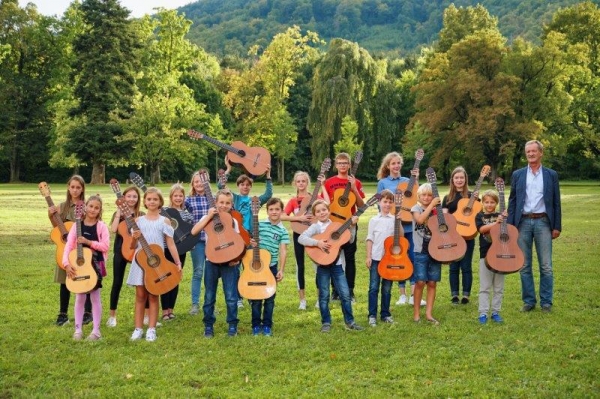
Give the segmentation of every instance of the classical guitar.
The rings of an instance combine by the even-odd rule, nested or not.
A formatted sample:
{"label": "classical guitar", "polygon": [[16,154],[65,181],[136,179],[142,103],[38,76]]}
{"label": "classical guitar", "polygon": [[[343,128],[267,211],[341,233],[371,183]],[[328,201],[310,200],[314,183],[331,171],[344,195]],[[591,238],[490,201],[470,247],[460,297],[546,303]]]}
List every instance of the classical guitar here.
{"label": "classical guitar", "polygon": [[197,140],[202,139],[228,151],[228,159],[234,164],[240,165],[244,169],[246,173],[256,176],[264,175],[271,164],[271,156],[268,150],[262,147],[250,147],[240,141],[236,141],[229,145],[222,142],[203,133],[190,129],[187,133],[191,138]]}
{"label": "classical guitar", "polygon": [[475,220],[476,215],[482,210],[482,203],[476,200],[484,178],[490,173],[490,166],[484,165],[480,173],[479,179],[477,181],[475,189],[470,198],[463,198],[458,201],[457,209],[453,214],[456,219],[458,233],[466,239],[473,239],[477,234],[477,230]]}
{"label": "classical guitar", "polygon": [[[243,221],[243,215],[238,211],[233,208],[230,212],[231,216],[238,222],[238,226],[241,233],[239,233],[242,237],[246,246],[250,244],[251,237],[249,232],[244,228]],[[220,169],[218,172],[219,182],[224,188],[227,182],[227,177],[224,170]]]}
{"label": "classical guitar", "polygon": [[[199,239],[198,235],[193,235],[191,232],[193,225],[183,220],[178,209],[172,208],[166,208],[168,209],[161,208],[160,213],[163,216],[169,219],[174,230],[174,234],[173,238],[179,254],[183,254],[189,251],[198,243]],[[131,181],[145,193],[147,188],[142,177],[135,172],[131,172],[129,175]]]}
{"label": "classical guitar", "polygon": [[[87,247],[83,247],[83,244],[77,242],[77,248],[70,252],[68,257],[70,266],[74,268],[76,272],[76,276],[72,279],[67,276],[66,282],[66,286],[69,291],[76,294],[87,293],[91,291],[96,287],[98,280],[98,276],[92,263],[93,254],[91,249]],[[84,214],[85,203],[82,201],[78,201],[75,210],[77,238],[82,237],[82,230],[81,225]]]}
{"label": "classical guitar", "polygon": [[[123,218],[125,219],[119,223],[117,230],[118,234],[122,237],[123,241],[121,248],[121,254],[128,262],[132,262],[135,251],[135,248],[131,248],[133,242],[133,238],[131,235],[132,224],[127,218]],[[113,178],[109,182],[112,190],[116,195],[118,200],[123,197],[121,190],[120,185],[117,179]],[[123,213],[120,215],[124,217]]]}
{"label": "classical guitar", "polygon": [[[409,279],[413,272],[413,265],[408,255],[409,246],[409,242],[404,236],[400,234],[402,222],[402,219],[396,218],[394,225],[394,235],[386,238],[384,242],[384,255],[378,265],[378,272],[381,277],[387,280],[398,281],[403,281]],[[395,206],[396,214],[402,209],[403,195],[401,189],[396,189],[395,196]]]}
{"label": "classical guitar", "polygon": [[[142,269],[144,273],[144,286],[149,293],[155,295],[161,295],[170,291],[178,285],[183,275],[176,265],[165,258],[163,247],[157,244],[149,244],[142,233],[138,239],[141,249],[135,253],[135,259],[137,263]],[[116,203],[119,209],[132,226],[133,231],[140,231],[132,213],[124,198],[120,197]]]}
{"label": "classical guitar", "polygon": [[[206,244],[205,248],[206,258],[213,263],[218,264],[229,262],[239,258],[245,250],[245,244],[243,239],[235,230],[233,224],[233,217],[227,212],[219,211],[205,227],[206,237]],[[204,172],[199,175],[210,208],[215,208],[215,199],[212,194],[208,174]]]}
{"label": "classical guitar", "polygon": [[[456,230],[456,220],[452,214],[444,214],[440,203],[436,207],[436,214],[428,219],[428,227],[431,231],[432,236],[428,246],[430,255],[436,260],[441,263],[450,263],[462,259],[466,252],[466,243],[464,239]],[[430,167],[426,172],[428,180],[432,187],[433,198],[439,197],[436,181],[436,175],[434,169]]]}
{"label": "classical guitar", "polygon": [[[331,199],[330,209],[331,217],[331,221],[343,223],[352,217],[352,208],[356,202],[356,195],[351,190],[351,183],[347,182],[344,188],[340,188],[335,190]],[[362,151],[358,151],[354,157],[353,164],[349,174],[353,176],[355,175],[363,155]]]}
{"label": "classical guitar", "polygon": [[[335,222],[331,222],[323,233],[315,234],[312,238],[319,240],[325,240],[332,246],[327,250],[323,250],[317,246],[306,246],[305,249],[307,254],[313,261],[319,265],[324,266],[332,265],[338,257],[342,246],[348,242],[352,236],[349,228],[353,219],[349,218],[343,223]],[[363,206],[358,208],[356,212],[353,216],[360,216],[371,206],[375,204],[380,199],[380,194],[374,194]]]}
{"label": "classical guitar", "polygon": [[270,269],[271,255],[266,249],[259,249],[259,226],[258,215],[260,208],[260,201],[258,197],[254,196],[251,204],[253,219],[253,237],[257,245],[247,252],[242,259],[243,269],[238,282],[238,291],[242,297],[252,300],[259,300],[269,298],[275,294],[277,282],[274,276]]}
{"label": "classical guitar", "polygon": [[[401,220],[406,223],[412,222],[413,218],[411,210],[413,206],[417,204],[417,193],[419,186],[418,180],[415,176],[411,176],[408,182],[399,183],[397,187],[403,192],[403,198],[401,210]],[[424,157],[424,153],[423,149],[418,149],[415,154],[415,161],[413,169],[419,168],[420,163]]]}
{"label": "classical guitar", "polygon": [[[492,242],[485,259],[486,265],[489,269],[496,272],[505,274],[514,273],[520,270],[524,264],[524,255],[518,244],[518,239],[519,233],[516,227],[507,223],[506,218],[499,224],[494,224],[489,232]],[[505,205],[504,182],[502,178],[497,178],[495,182],[496,187],[499,194],[499,211],[501,215],[505,210]]]}
{"label": "classical guitar", "polygon": [[[299,211],[294,216],[303,216],[312,213],[312,206],[318,197],[319,192],[322,184],[321,181],[317,180],[313,191],[311,196],[304,197],[300,205]],[[304,232],[311,224],[316,223],[316,219],[312,219],[314,220],[312,223],[307,221],[306,222],[294,221],[291,222],[291,228],[295,233],[300,234]],[[319,175],[325,174],[330,169],[331,165],[331,159],[326,157],[321,166]]]}
{"label": "classical guitar", "polygon": [[[63,222],[58,212],[52,215],[55,226],[50,233],[50,237],[56,246],[55,259],[58,266],[64,269],[62,262],[63,253],[69,231],[73,225],[73,222],[67,221],[68,222]],[[40,182],[38,185],[39,190],[46,200],[49,207],[55,206],[51,198],[50,189],[46,182]]]}

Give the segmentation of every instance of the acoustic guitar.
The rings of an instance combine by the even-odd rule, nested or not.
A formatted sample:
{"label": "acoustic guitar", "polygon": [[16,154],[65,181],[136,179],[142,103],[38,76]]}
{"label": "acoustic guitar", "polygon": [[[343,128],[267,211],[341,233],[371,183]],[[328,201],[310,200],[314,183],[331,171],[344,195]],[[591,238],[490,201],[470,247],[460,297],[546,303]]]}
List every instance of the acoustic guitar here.
{"label": "acoustic guitar", "polygon": [[[87,247],[83,247],[83,244],[77,242],[77,248],[72,250],[69,254],[69,265],[75,269],[76,276],[72,279],[67,276],[66,283],[66,287],[70,292],[78,294],[87,293],[93,290],[96,286],[98,282],[98,276],[92,262],[93,254],[91,249]],[[81,220],[84,214],[85,203],[82,201],[78,201],[75,210],[77,238],[82,236]]]}
{"label": "acoustic guitar", "polygon": [[[123,218],[125,219],[119,223],[117,229],[118,234],[122,237],[123,241],[121,248],[121,254],[128,262],[132,262],[136,248],[132,248],[133,238],[131,235],[132,224],[127,218]],[[121,190],[120,185],[117,179],[113,178],[109,181],[112,191],[116,194],[117,200],[123,197]],[[120,215],[124,217],[123,213]]]}
{"label": "acoustic guitar", "polygon": [[269,151],[262,147],[250,147],[240,141],[235,141],[230,145],[224,143],[203,133],[191,129],[186,133],[193,139],[198,140],[202,139],[228,151],[228,158],[231,163],[241,166],[248,175],[259,176],[265,174],[267,170],[271,165],[271,155]]}
{"label": "acoustic guitar", "polygon": [[[343,224],[338,222],[331,222],[323,233],[315,234],[312,238],[319,240],[325,240],[332,246],[327,250],[323,250],[317,246],[306,246],[305,249],[309,257],[317,264],[323,266],[330,266],[337,260],[342,246],[350,240],[351,236],[349,228],[353,219],[349,218]],[[380,199],[380,194],[374,194],[363,206],[358,208],[356,212],[353,216],[360,216],[371,206],[375,204]]]}
{"label": "acoustic guitar", "polygon": [[[408,182],[403,182],[398,184],[397,188],[403,192],[403,198],[401,210],[401,218],[404,223],[412,223],[413,217],[411,210],[413,206],[417,204],[418,198],[417,193],[419,186],[418,179],[414,176],[411,175]],[[413,166],[413,170],[419,168],[421,162],[424,157],[424,153],[423,149],[418,149],[415,154],[415,162]]]}
{"label": "acoustic guitar", "polygon": [[[317,180],[313,191],[311,196],[304,197],[300,205],[299,211],[294,216],[303,216],[312,213],[312,206],[317,199],[322,184],[321,181]],[[313,222],[305,221],[306,222],[294,221],[291,222],[291,227],[294,232],[298,234],[302,234],[311,224],[316,223],[316,219],[313,219]],[[331,159],[326,157],[321,166],[320,170],[319,175],[325,174],[330,169],[331,165]]]}
{"label": "acoustic guitar", "polygon": [[[138,239],[141,249],[135,253],[135,259],[137,263],[142,269],[144,273],[144,285],[147,291],[153,295],[161,295],[170,291],[180,283],[182,276],[181,272],[176,265],[165,258],[163,247],[157,244],[149,244],[142,233]],[[124,197],[120,197],[116,202],[119,209],[132,226],[133,231],[140,231],[136,221],[131,210],[127,204]]]}
{"label": "acoustic guitar", "polygon": [[[523,267],[525,259],[522,251],[518,244],[519,233],[516,227],[507,223],[506,218],[499,224],[494,224],[491,228],[489,234],[492,239],[492,243],[485,258],[486,266],[492,271],[504,274],[514,273],[519,271]],[[495,182],[496,188],[499,194],[499,210],[501,215],[505,210],[505,205],[504,182],[502,178],[497,178]]]}
{"label": "acoustic guitar", "polygon": [[[55,243],[56,247],[55,258],[56,262],[59,267],[65,269],[62,263],[62,259],[67,238],[69,231],[73,225],[73,222],[67,221],[68,222],[63,222],[58,212],[51,215],[54,221],[55,227],[51,230],[50,235],[51,240]],[[51,194],[50,189],[46,182],[40,182],[38,185],[40,192],[45,199],[49,207],[55,206],[51,198]]]}
{"label": "acoustic guitar", "polygon": [[[205,227],[206,239],[205,253],[208,260],[216,264],[226,263],[234,260],[240,258],[245,250],[245,244],[243,239],[235,230],[233,224],[233,217],[227,212],[223,212],[219,211]],[[199,175],[210,208],[216,207],[214,198],[211,191],[208,173],[204,172]]]}
{"label": "acoustic guitar", "polygon": [[[163,216],[169,219],[174,230],[173,238],[179,254],[183,254],[189,251],[198,243],[199,239],[198,235],[193,235],[191,232],[193,225],[183,220],[178,209],[172,208],[166,208],[168,209],[161,208],[160,213]],[[129,175],[131,181],[145,193],[147,188],[142,177],[138,174],[132,171]]]}
{"label": "acoustic guitar", "polygon": [[[429,217],[427,224],[432,234],[429,244],[429,254],[436,260],[441,263],[450,263],[462,259],[466,252],[466,243],[464,239],[456,230],[456,220],[452,214],[444,214],[440,203],[436,207],[436,215]],[[439,197],[436,176],[434,169],[430,167],[426,172],[428,180],[432,187],[433,198]]]}
{"label": "acoustic guitar", "polygon": [[[251,237],[249,232],[245,229],[243,223],[244,219],[242,214],[238,211],[233,208],[230,212],[231,216],[238,222],[238,227],[241,233],[239,233],[242,237],[246,246],[250,244]],[[227,183],[227,177],[224,170],[220,169],[218,172],[219,182],[224,188]]]}
{"label": "acoustic guitar", "polygon": [[255,195],[252,199],[251,206],[253,218],[253,237],[257,244],[251,251],[247,251],[242,259],[243,269],[238,282],[238,289],[241,296],[251,300],[260,300],[269,298],[275,294],[277,284],[274,276],[270,269],[271,255],[266,249],[259,249],[259,225],[258,216],[260,208],[260,200]]}
{"label": "acoustic guitar", "polygon": [[[386,238],[384,242],[384,255],[378,265],[378,272],[381,278],[393,281],[403,281],[408,279],[412,276],[413,270],[413,265],[408,255],[409,248],[410,244],[404,236],[400,234],[401,229],[402,219],[396,218],[394,224],[394,235]],[[401,189],[396,189],[395,196],[395,206],[396,214],[402,210],[403,195]]]}
{"label": "acoustic guitar", "polygon": [[482,210],[482,205],[480,201],[476,201],[483,180],[489,173],[491,168],[487,165],[484,165],[480,173],[479,179],[477,181],[475,189],[470,198],[463,198],[458,201],[457,209],[453,214],[456,219],[457,225],[457,230],[460,235],[469,240],[475,238],[477,231],[475,220],[476,215]]}
{"label": "acoustic guitar", "polygon": [[[351,190],[351,184],[349,181],[342,190],[341,188],[335,190],[331,199],[330,210],[331,220],[335,222],[343,223],[352,217],[352,208],[356,202],[356,195]],[[354,157],[353,164],[349,174],[353,176],[355,175],[363,155],[362,151],[358,151]]]}

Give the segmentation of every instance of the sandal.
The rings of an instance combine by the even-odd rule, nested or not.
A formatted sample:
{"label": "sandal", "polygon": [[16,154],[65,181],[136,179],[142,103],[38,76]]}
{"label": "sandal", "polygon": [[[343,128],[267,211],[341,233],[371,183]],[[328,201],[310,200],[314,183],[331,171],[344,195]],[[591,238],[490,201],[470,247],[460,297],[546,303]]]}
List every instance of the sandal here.
{"label": "sandal", "polygon": [[440,322],[434,318],[430,318],[432,319],[427,319],[427,322],[431,323],[433,325],[440,325]]}
{"label": "sandal", "polygon": [[87,337],[88,342],[89,341],[96,341],[101,339],[101,337],[100,335],[93,332]]}
{"label": "sandal", "polygon": [[169,321],[170,319],[169,314],[165,314],[162,316],[162,320],[165,321]]}
{"label": "sandal", "polygon": [[81,332],[75,332],[72,337],[74,339],[72,340],[78,341],[82,340],[83,333]]}
{"label": "sandal", "polygon": [[417,324],[421,322],[421,321],[420,317],[419,319],[413,319],[413,322]]}
{"label": "sandal", "polygon": [[173,313],[169,313],[168,316],[169,319],[171,320],[176,318],[175,314]]}

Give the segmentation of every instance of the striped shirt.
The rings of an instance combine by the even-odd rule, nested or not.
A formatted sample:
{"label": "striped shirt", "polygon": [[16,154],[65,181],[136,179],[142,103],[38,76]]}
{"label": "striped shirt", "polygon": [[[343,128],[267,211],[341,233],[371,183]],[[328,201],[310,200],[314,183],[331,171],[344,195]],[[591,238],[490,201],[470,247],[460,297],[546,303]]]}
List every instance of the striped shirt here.
{"label": "striped shirt", "polygon": [[271,255],[271,265],[277,265],[279,260],[279,254],[280,244],[289,244],[290,242],[288,231],[281,223],[273,224],[268,220],[259,222],[259,248],[268,250]]}
{"label": "striped shirt", "polygon": [[[204,195],[187,196],[184,203],[185,207],[193,216],[193,222],[194,224],[200,221],[203,216],[207,215],[209,208],[209,203],[207,197]],[[206,234],[204,230],[202,230],[199,235],[199,241],[206,241]]]}

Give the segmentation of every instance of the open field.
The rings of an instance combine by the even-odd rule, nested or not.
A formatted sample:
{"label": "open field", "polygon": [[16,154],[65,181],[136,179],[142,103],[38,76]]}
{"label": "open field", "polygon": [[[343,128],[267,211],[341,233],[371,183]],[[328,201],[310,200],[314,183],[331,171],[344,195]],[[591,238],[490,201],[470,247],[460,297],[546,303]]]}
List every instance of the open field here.
{"label": "open field", "polygon": [[[372,397],[418,396],[435,397],[600,397],[600,322],[600,280],[597,273],[600,256],[600,184],[562,182],[563,234],[554,244],[555,301],[552,314],[521,313],[519,274],[507,276],[503,309],[504,324],[480,326],[477,320],[478,259],[473,259],[474,279],[471,305],[451,306],[447,266],[443,270],[434,313],[442,325],[412,324],[412,308],[392,305],[394,325],[382,325],[359,332],[345,331],[339,303],[332,304],[333,329],[329,335],[321,334],[319,310],[315,308],[314,270],[307,268],[308,311],[299,311],[292,246],[288,247],[288,266],[276,298],[274,337],[251,337],[249,305],[240,310],[240,336],[227,338],[222,290],[218,293],[216,335],[211,341],[202,337],[202,316],[189,316],[191,260],[188,256],[175,314],[179,317],[158,329],[158,340],[153,343],[128,341],[133,328],[134,289],[123,287],[116,329],[104,326],[108,313],[112,263],[112,254],[102,294],[104,311],[101,342],[72,342],[73,322],[61,328],[54,325],[58,308],[58,285],[53,283],[54,247],[48,236],[50,225],[46,215],[46,204],[34,184],[0,185],[0,288],[6,305],[2,317],[0,356],[0,397],[169,397],[197,396],[206,397],[313,397],[317,396]],[[373,207],[360,220],[355,316],[358,323],[367,327],[368,272],[364,264],[364,241],[368,219],[376,213]],[[115,208],[114,197],[108,186],[87,186],[87,194],[100,193],[105,200],[104,220],[109,220]],[[66,184],[51,184],[55,203],[64,200]],[[293,194],[292,187],[275,187],[274,192],[286,202]],[[375,192],[375,184],[366,184],[367,196]],[[261,194],[264,186],[257,183],[253,191]],[[399,295],[394,287],[393,304]],[[73,299],[68,316],[73,317]],[[84,327],[84,334],[89,334],[91,326]]]}

